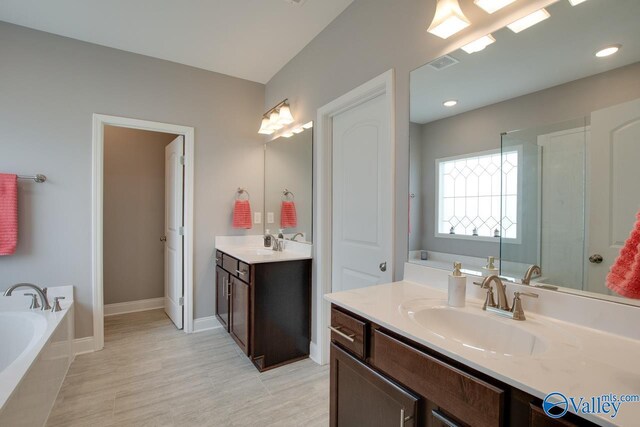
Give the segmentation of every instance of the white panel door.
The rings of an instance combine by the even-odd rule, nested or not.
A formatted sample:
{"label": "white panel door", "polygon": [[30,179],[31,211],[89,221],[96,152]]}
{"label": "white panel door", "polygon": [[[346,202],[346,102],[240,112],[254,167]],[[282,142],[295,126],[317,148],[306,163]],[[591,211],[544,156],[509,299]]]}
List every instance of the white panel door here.
{"label": "white panel door", "polygon": [[364,287],[392,281],[393,265],[393,178],[393,149],[389,129],[390,119],[386,95],[381,95],[333,117],[332,146],[333,179],[332,252],[332,290],[337,291]]}
{"label": "white panel door", "polygon": [[182,303],[183,293],[183,237],[182,233],[183,219],[184,167],[181,161],[184,150],[184,136],[179,136],[165,148],[165,235],[166,239],[164,253],[164,273],[165,311],[177,328],[182,329],[183,325],[183,307]]}
{"label": "white panel door", "polygon": [[[640,159],[640,99],[593,112],[591,116],[592,137],[588,147],[590,166],[589,171],[590,207],[588,256],[592,257],[588,262],[588,287],[584,290],[600,292],[605,288],[605,277],[631,231],[637,213],[640,208],[640,168],[637,163]],[[601,263],[594,262],[597,254],[603,258]]]}

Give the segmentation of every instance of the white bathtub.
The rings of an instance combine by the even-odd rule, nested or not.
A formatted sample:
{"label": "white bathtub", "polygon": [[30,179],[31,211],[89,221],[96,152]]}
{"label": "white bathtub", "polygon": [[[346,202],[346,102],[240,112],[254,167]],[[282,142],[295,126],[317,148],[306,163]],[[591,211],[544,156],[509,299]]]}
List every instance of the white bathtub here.
{"label": "white bathtub", "polygon": [[17,295],[10,297],[0,296],[0,426],[41,426],[45,423],[73,357],[72,346],[73,332],[73,307],[71,287],[50,288],[49,294],[51,300],[58,295],[65,295],[66,299],[62,304],[63,310],[55,313],[27,309],[31,298]]}

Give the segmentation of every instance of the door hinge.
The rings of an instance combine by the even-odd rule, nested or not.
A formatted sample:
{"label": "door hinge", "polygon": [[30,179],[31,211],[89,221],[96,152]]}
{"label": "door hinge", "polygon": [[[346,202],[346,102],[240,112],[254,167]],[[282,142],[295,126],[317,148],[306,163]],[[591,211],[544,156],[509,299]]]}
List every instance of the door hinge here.
{"label": "door hinge", "polygon": [[179,297],[178,301],[178,305],[181,306],[185,305],[184,304],[184,297]]}
{"label": "door hinge", "polygon": [[185,156],[183,155],[182,157],[181,155],[179,159],[180,165],[185,165]]}
{"label": "door hinge", "polygon": [[178,232],[180,236],[184,236],[185,232],[184,227],[182,226],[180,226],[178,230]]}

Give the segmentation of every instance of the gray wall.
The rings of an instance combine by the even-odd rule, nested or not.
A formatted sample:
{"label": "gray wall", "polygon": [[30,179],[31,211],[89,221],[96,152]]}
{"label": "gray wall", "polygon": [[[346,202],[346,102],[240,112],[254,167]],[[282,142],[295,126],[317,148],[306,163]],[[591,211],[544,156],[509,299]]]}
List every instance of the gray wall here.
{"label": "gray wall", "polygon": [[26,281],[46,286],[74,285],[76,293],[76,337],[92,336],[91,231],[91,161],[92,113],[101,113],[195,127],[195,318],[210,316],[214,311],[214,265],[211,261],[215,235],[260,233],[262,229],[245,231],[231,229],[231,210],[236,188],[242,185],[250,190],[254,209],[263,205],[263,141],[257,133],[264,105],[264,85],[152,58],[77,41],[0,22],[0,130],[0,171],[25,174],[44,173],[50,178],[46,184],[21,183],[19,209],[20,240],[16,255],[0,258],[0,290],[15,282]]}
{"label": "gray wall", "polygon": [[104,135],[104,304],[110,304],[164,297],[164,247],[159,238],[164,234],[165,208],[165,148],[177,135],[110,126],[105,126]]}
{"label": "gray wall", "polygon": [[409,231],[409,251],[422,249],[422,239],[425,233],[424,226],[424,210],[423,205],[425,198],[424,190],[428,183],[424,181],[423,175],[426,172],[422,165],[424,153],[423,147],[427,144],[423,144],[422,131],[423,126],[416,123],[410,123],[409,135],[410,137],[409,158],[409,191],[410,195],[409,204],[409,220],[410,224]]}
{"label": "gray wall", "polygon": [[[422,219],[424,230],[422,249],[473,256],[499,255],[499,244],[476,242],[460,242],[434,237],[435,159],[440,158],[499,148],[501,132],[519,129],[540,128],[538,133],[529,135],[527,139],[523,139],[525,172],[523,193],[527,198],[523,203],[523,241],[538,242],[537,177],[537,162],[536,135],[558,130],[551,126],[543,126],[588,116],[595,110],[627,101],[640,97],[640,86],[637,79],[640,74],[640,62],[620,68],[484,107],[444,119],[422,125],[423,153],[423,193],[424,197]],[[532,263],[537,261],[537,244],[523,245],[505,244],[503,254],[506,260]],[[515,135],[521,139],[526,137],[523,132]]]}

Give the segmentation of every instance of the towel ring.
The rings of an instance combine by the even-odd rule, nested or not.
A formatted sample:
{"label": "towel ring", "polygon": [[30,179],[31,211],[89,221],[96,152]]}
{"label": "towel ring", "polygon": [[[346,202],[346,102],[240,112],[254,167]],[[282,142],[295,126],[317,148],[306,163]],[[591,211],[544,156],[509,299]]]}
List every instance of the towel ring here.
{"label": "towel ring", "polygon": [[283,192],[282,193],[282,200],[285,201],[294,201],[295,197],[294,193],[285,188]]}
{"label": "towel ring", "polygon": [[242,197],[242,194],[246,194],[246,198],[245,200],[249,200],[250,199],[250,195],[248,191],[246,189],[239,187],[238,187],[236,195],[236,200],[243,200],[241,197]]}

